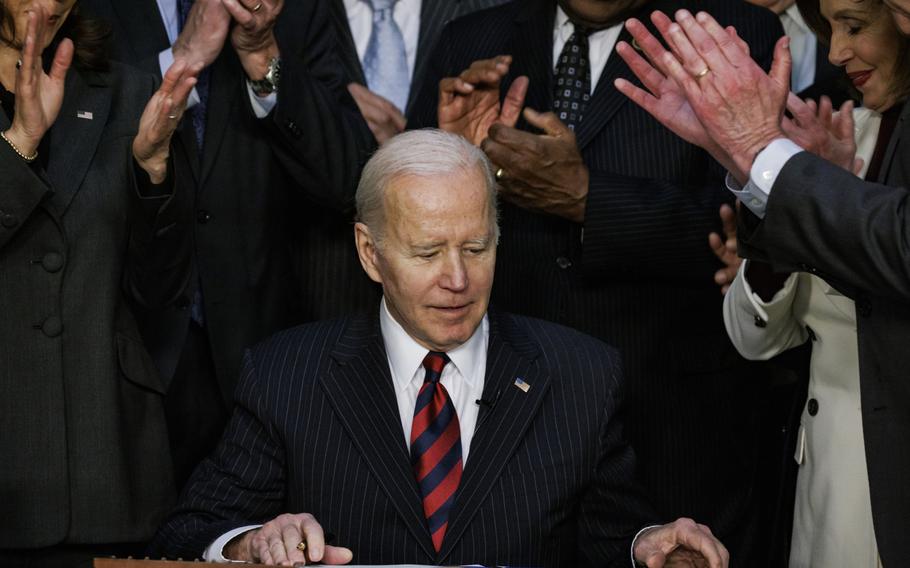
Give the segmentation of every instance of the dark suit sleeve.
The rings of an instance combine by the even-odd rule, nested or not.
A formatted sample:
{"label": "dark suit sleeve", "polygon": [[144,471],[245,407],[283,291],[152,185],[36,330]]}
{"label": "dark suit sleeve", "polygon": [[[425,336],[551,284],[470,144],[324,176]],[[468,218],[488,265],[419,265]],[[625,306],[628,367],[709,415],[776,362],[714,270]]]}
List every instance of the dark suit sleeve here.
{"label": "dark suit sleeve", "polygon": [[267,411],[261,399],[256,367],[248,350],[245,354],[233,414],[222,439],[213,455],[203,460],[190,479],[176,508],[159,529],[150,545],[150,554],[157,556],[192,558],[201,557],[206,547],[225,532],[241,526],[263,523],[285,512],[285,458],[284,447],[266,417]]}
{"label": "dark suit sleeve", "polygon": [[764,220],[741,224],[746,254],[765,257],[779,270],[812,270],[821,277],[903,302],[910,302],[910,227],[908,191],[904,188],[891,187],[864,181],[844,170],[808,152],[803,152],[790,159],[780,173],[771,191]]}
{"label": "dark suit sleeve", "polygon": [[353,210],[353,197],[362,167],[376,146],[376,142],[347,89],[347,81],[338,56],[336,31],[328,20],[326,1],[287,2],[276,33],[282,53],[281,80],[276,107],[265,120],[274,151],[284,167],[297,183],[308,192],[308,197],[318,204],[338,211],[349,212]]}
{"label": "dark suit sleeve", "polygon": [[603,367],[609,375],[608,381],[614,385],[611,394],[603,408],[600,431],[600,456],[594,481],[580,502],[579,527],[578,541],[581,552],[592,566],[607,565],[621,567],[629,567],[632,541],[638,531],[646,526],[660,524],[653,521],[656,517],[637,483],[633,479],[635,468],[635,458],[632,448],[623,437],[623,428],[621,394],[622,374],[617,354],[604,362]]}

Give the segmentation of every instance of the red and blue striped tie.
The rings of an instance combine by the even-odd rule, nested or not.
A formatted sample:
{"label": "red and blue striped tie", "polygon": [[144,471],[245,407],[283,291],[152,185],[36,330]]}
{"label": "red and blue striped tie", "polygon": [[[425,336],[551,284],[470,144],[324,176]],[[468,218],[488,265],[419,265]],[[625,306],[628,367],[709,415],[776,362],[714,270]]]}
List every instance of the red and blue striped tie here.
{"label": "red and blue striped tie", "polygon": [[425,515],[435,549],[440,550],[447,527],[448,517],[460,480],[463,467],[459,420],[452,402],[445,388],[440,382],[442,371],[449,359],[445,353],[430,351],[422,362],[426,371],[424,383],[418,393],[410,439],[411,463],[422,494]]}

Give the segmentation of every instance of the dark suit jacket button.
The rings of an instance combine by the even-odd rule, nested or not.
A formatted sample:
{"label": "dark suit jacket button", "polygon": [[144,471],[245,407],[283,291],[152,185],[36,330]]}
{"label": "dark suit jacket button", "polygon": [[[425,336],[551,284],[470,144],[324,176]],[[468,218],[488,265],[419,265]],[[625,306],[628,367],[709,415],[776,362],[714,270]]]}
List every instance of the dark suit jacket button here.
{"label": "dark suit jacket button", "polygon": [[759,328],[764,328],[767,326],[767,322],[760,317],[758,314],[754,315],[754,325]]}
{"label": "dark suit jacket button", "polygon": [[200,224],[206,224],[211,218],[211,214],[206,210],[201,209],[197,211],[197,222]]}
{"label": "dark suit jacket button", "polygon": [[561,256],[556,259],[556,263],[560,268],[565,270],[572,266],[572,261],[565,257]]}
{"label": "dark suit jacket button", "polygon": [[45,320],[41,327],[42,332],[48,337],[54,338],[61,334],[63,330],[63,324],[61,318],[57,316],[51,316]]}
{"label": "dark suit jacket button", "polygon": [[54,273],[58,272],[64,266],[64,259],[63,255],[55,252],[50,252],[45,254],[41,261],[42,266],[47,272]]}
{"label": "dark suit jacket button", "polygon": [[816,399],[813,398],[808,401],[807,408],[808,412],[810,416],[816,416],[819,409],[819,405]]}
{"label": "dark suit jacket button", "polygon": [[0,223],[6,228],[13,228],[17,226],[19,222],[17,217],[12,214],[4,214],[0,219]]}

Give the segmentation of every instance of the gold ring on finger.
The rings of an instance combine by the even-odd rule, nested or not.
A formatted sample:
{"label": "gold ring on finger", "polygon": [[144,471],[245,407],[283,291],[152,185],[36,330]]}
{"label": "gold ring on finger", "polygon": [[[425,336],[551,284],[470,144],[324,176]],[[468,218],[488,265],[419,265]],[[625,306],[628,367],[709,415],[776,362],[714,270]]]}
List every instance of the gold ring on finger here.
{"label": "gold ring on finger", "polygon": [[254,12],[258,12],[262,7],[262,2],[258,2],[252,9],[251,12],[256,13]]}
{"label": "gold ring on finger", "polygon": [[301,552],[305,552],[307,546],[305,542],[306,541],[301,541],[301,542],[297,544],[296,549],[300,551]]}
{"label": "gold ring on finger", "polygon": [[505,173],[503,168],[499,168],[495,173],[495,178],[497,181],[502,180],[505,174]]}
{"label": "gold ring on finger", "polygon": [[703,70],[695,74],[694,75],[695,80],[700,79],[708,74],[710,70],[710,68],[706,66]]}

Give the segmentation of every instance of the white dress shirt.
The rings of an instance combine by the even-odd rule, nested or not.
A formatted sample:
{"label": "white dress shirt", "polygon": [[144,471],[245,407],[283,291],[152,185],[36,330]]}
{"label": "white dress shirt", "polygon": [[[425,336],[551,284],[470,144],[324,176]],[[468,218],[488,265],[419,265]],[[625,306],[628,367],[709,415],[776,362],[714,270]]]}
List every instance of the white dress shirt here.
{"label": "white dress shirt", "polygon": [[[413,78],[420,29],[421,9],[422,0],[398,0],[393,8],[393,19],[398,26],[403,36],[407,61],[409,77]],[[358,57],[362,64],[369,42],[372,30],[373,11],[370,3],[366,0],[343,0],[352,37],[354,42]]]}
{"label": "white dress shirt", "polygon": [[790,50],[793,64],[791,70],[791,89],[794,93],[798,93],[812,85],[815,79],[817,48],[817,39],[815,35],[805,22],[800,13],[795,2],[780,15],[780,19],[786,34],[790,40]]}
{"label": "white dress shirt", "polygon": [[[179,15],[176,0],[157,0],[159,10],[167,35],[169,42],[173,45],[179,35]],[[265,118],[277,104],[277,93],[271,93],[264,97],[258,97],[247,84],[247,89],[253,111],[257,118]],[[173,63],[175,58],[171,47],[159,53],[159,66],[163,77]],[[200,99],[195,87],[188,96],[187,109],[199,104]]]}
{"label": "white dress shirt", "polygon": [[[591,33],[588,37],[591,81],[591,93],[594,92],[610,55],[613,51],[618,38],[622,30],[623,22],[608,28]],[[555,68],[564,45],[575,31],[575,27],[561,7],[557,6],[553,35],[553,64]]]}

